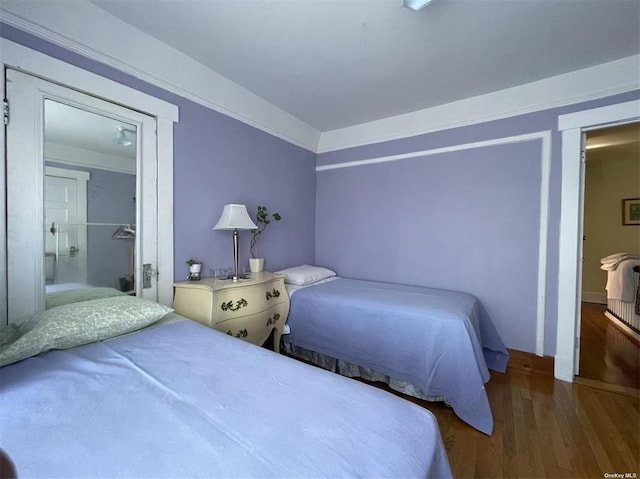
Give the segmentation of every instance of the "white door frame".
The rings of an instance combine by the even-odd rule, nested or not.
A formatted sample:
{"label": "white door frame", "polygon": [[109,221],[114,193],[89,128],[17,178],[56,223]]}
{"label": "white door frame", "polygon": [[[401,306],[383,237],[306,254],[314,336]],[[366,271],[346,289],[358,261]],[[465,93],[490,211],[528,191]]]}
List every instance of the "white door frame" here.
{"label": "white door frame", "polygon": [[[58,83],[154,116],[157,122],[158,180],[157,190],[162,193],[158,198],[158,212],[173,212],[173,123],[178,122],[178,107],[172,104],[31,49],[0,37],[0,60],[4,66],[45,78],[50,81]],[[165,304],[171,304],[173,297],[173,215],[164,214],[158,224],[158,269],[161,273],[158,279],[158,300]],[[6,215],[0,215],[0,270],[5,272],[7,267],[6,248]],[[0,275],[0,304],[7,305],[7,275]],[[6,159],[3,154],[0,169],[0,181],[6,186]],[[5,68],[0,70],[0,87],[3,99],[5,96]],[[0,307],[0,327],[7,324],[7,314],[6,307]],[[6,140],[4,129],[0,129],[0,150],[5,151]],[[6,212],[6,203],[4,195],[0,195],[0,209]]]}
{"label": "white door frame", "polygon": [[[44,235],[44,200],[43,189],[45,168],[44,159],[44,130],[45,107],[47,99],[109,118],[118,123],[128,124],[137,131],[136,166],[136,196],[139,200],[135,203],[137,232],[135,240],[135,290],[137,295],[154,301],[158,299],[157,281],[152,279],[143,289],[143,263],[148,264],[154,271],[157,267],[157,165],[156,118],[122,106],[14,69],[7,69],[7,97],[13,108],[7,130],[12,136],[7,137],[7,153],[13,156],[7,157],[7,226],[8,316],[9,322],[22,322],[45,307]],[[33,261],[41,255],[44,261]]]}
{"label": "white door frame", "polygon": [[582,263],[581,263],[583,190],[581,177],[584,167],[581,162],[582,139],[585,131],[632,122],[640,120],[640,100],[627,102],[558,116],[558,128],[562,135],[562,187],[559,251],[557,337],[554,376],[558,379],[571,382],[577,372],[578,362],[576,358],[576,351],[579,346],[580,308],[581,294],[580,287]]}

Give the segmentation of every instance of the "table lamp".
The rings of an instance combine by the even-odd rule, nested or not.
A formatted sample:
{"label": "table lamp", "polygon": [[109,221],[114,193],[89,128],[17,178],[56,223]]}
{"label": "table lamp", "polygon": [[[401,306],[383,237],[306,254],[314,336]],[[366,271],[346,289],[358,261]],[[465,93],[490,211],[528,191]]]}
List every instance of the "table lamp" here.
{"label": "table lamp", "polygon": [[225,205],[221,216],[217,223],[212,229],[215,230],[233,230],[234,271],[233,281],[237,282],[239,277],[238,274],[238,230],[253,230],[258,228],[250,217],[248,213],[245,205],[237,204],[228,204]]}

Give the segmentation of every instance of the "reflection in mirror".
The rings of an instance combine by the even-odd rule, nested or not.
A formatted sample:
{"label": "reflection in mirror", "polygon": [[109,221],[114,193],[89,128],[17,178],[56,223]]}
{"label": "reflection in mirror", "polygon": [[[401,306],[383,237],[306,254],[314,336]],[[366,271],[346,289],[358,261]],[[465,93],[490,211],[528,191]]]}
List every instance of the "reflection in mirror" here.
{"label": "reflection in mirror", "polygon": [[86,286],[107,286],[126,291],[132,291],[135,251],[136,205],[136,172],[137,126],[48,99],[46,98],[44,146],[45,168],[45,278],[47,292]]}

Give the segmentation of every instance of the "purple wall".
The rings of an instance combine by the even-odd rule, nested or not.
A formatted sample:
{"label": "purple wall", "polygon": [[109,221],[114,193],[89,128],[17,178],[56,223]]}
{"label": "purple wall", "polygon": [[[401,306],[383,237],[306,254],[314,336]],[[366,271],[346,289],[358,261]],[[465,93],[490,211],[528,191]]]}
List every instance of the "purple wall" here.
{"label": "purple wall", "polygon": [[[271,212],[279,212],[283,218],[280,222],[269,225],[261,240],[261,253],[265,258],[265,268],[272,271],[293,265],[313,262],[315,246],[315,154],[276,138],[266,133],[190,102],[188,109],[182,106],[180,126],[186,113],[193,128],[176,130],[175,143],[182,145],[183,161],[175,163],[175,214],[174,221],[176,244],[176,276],[180,277],[181,268],[186,277],[189,268],[183,263],[191,257],[202,260],[205,275],[211,268],[233,266],[232,233],[227,231],[212,231],[226,203],[244,203],[252,216],[258,205],[266,205]],[[250,232],[240,232],[240,265],[248,266]]]}
{"label": "purple wall", "polygon": [[[541,140],[487,147],[385,163],[321,171],[317,173],[316,244],[316,263],[336,270],[340,276],[404,283],[465,291],[477,296],[490,314],[508,348],[535,352],[540,189]],[[432,149],[549,130],[552,134],[552,159],[549,204],[549,235],[547,257],[547,301],[545,325],[545,354],[554,355],[556,346],[558,253],[561,183],[561,137],[557,129],[557,115],[637,99],[640,95],[637,91],[598,100],[485,123],[317,155],[318,166]]]}
{"label": "purple wall", "polygon": [[[0,22],[0,36],[179,106],[180,118],[174,129],[174,212],[160,212],[160,222],[164,215],[174,215],[175,278],[184,279],[189,271],[185,260],[193,257],[203,261],[205,274],[211,268],[233,264],[231,234],[211,230],[226,203],[246,203],[251,213],[259,203],[281,213],[284,219],[270,228],[264,235],[262,251],[267,269],[274,270],[293,265],[313,262],[315,247],[315,154],[212,110],[95,61],[91,60]],[[248,233],[241,234],[241,264],[248,266]]]}

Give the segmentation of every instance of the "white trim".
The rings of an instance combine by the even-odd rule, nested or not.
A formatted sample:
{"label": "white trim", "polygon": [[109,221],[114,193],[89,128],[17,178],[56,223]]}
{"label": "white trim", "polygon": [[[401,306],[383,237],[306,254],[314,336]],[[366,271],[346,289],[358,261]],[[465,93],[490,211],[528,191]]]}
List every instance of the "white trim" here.
{"label": "white trim", "polygon": [[635,90],[640,87],[640,54],[611,62],[530,83],[405,114],[322,133],[316,153],[323,153],[375,143],[400,139],[452,128],[462,127],[563,106]]}
{"label": "white trim", "polygon": [[[0,216],[0,273],[0,302],[0,329],[4,327],[8,326],[8,295],[7,272],[7,239],[6,234],[7,230],[6,213],[7,209],[6,194],[6,187],[7,183],[6,174],[6,154],[2,154],[2,159],[0,165],[0,184],[3,188],[3,194],[0,194],[0,211],[3,212]],[[0,152],[6,152],[6,128],[0,128]],[[0,87],[3,99],[6,98],[5,81],[2,81]]]}
{"label": "white trim", "polygon": [[616,104],[593,109],[580,111],[564,115],[558,116],[558,130],[562,131],[579,128],[585,131],[604,126],[602,125],[611,126],[620,123],[626,123],[630,120],[640,116],[640,103],[636,100],[623,103]]}
{"label": "white trim", "polygon": [[581,267],[579,247],[582,243],[581,212],[582,208],[581,185],[581,160],[582,136],[584,131],[591,129],[640,120],[640,100],[558,116],[558,127],[562,134],[562,182],[558,273],[557,343],[554,372],[555,378],[571,382],[577,369],[575,355],[577,340],[580,292],[578,286]]}
{"label": "white trim", "polygon": [[537,299],[536,346],[536,355],[541,357],[544,356],[544,341],[545,329],[546,307],[547,264],[549,197],[551,170],[551,158],[552,154],[551,135],[551,131],[542,132],[541,159],[540,209],[539,232],[538,266]]}
{"label": "white trim", "polygon": [[[15,101],[16,107],[11,111],[9,124],[1,130],[3,135],[10,130],[16,133],[5,138],[7,150],[15,161],[6,161],[9,157],[2,155],[7,176],[6,188],[7,206],[5,213],[7,217],[7,228],[4,233],[7,238],[7,298],[8,322],[19,323],[28,319],[36,312],[44,309],[45,301],[44,294],[45,286],[44,257],[39,255],[44,254],[44,168],[42,162],[44,130],[44,112],[41,106],[42,92],[34,88],[35,77],[23,75],[16,71],[3,69],[7,86],[7,97]],[[33,137],[35,141],[24,140],[20,130],[15,130],[20,124],[29,129],[28,138]],[[22,76],[24,81],[15,81]],[[33,260],[39,257],[43,260]]]}
{"label": "white trim", "polygon": [[[174,191],[173,166],[173,122],[158,117],[157,124],[157,139],[158,143],[157,152],[158,169],[157,186],[157,203],[158,207],[157,218],[158,243],[157,247],[158,251],[157,270],[162,273],[162,278],[158,277],[157,286],[158,302],[167,305],[173,305],[174,258],[174,211],[173,207]],[[164,281],[164,278],[170,278],[170,281]]]}
{"label": "white trim", "polygon": [[[105,99],[109,98],[116,99],[120,104],[127,105],[152,116],[164,118],[178,123],[178,108],[174,105],[147,94],[69,64],[6,39],[0,37],[0,60],[5,66],[37,76],[46,76],[47,80],[64,85],[72,84],[75,89],[86,92],[93,92],[93,94]],[[2,17],[0,9],[0,21]]]}
{"label": "white trim", "polygon": [[[4,64],[59,83],[129,107],[148,114],[157,118],[157,137],[158,185],[161,189],[158,196],[159,219],[163,220],[158,230],[162,240],[158,242],[158,269],[162,264],[162,283],[158,282],[158,299],[165,304],[172,304],[172,286],[174,278],[173,222],[173,123],[178,121],[178,110],[177,106],[74,66],[0,37],[0,61]],[[0,298],[6,301],[7,285],[4,275],[0,281]],[[6,235],[3,235],[2,243],[5,247],[0,254],[0,260],[6,272]],[[5,129],[0,129],[0,146],[5,144]],[[0,80],[3,90],[5,83],[5,69],[1,69]],[[2,154],[2,163],[0,167],[3,177],[7,159]],[[1,310],[0,319],[7,323],[6,310]],[[2,217],[1,224],[6,232],[5,214]],[[3,198],[0,202],[7,208]]]}
{"label": "white trim", "polygon": [[458,151],[508,144],[541,140],[540,162],[541,172],[540,197],[540,207],[538,261],[536,326],[536,353],[539,357],[544,355],[544,341],[546,310],[547,258],[548,228],[549,196],[551,170],[550,172],[552,147],[550,130],[526,134],[481,141],[407,153],[325,165],[316,167],[317,172],[343,168],[358,167],[388,162],[392,162],[419,157],[424,157]]}
{"label": "white trim", "polygon": [[640,341],[640,334],[616,317],[609,311],[605,311],[604,314],[614,325],[633,338],[637,341]]}
{"label": "white trim", "polygon": [[49,161],[89,168],[136,175],[136,169],[135,158],[132,159],[98,152],[81,148],[49,142],[45,142],[45,161]]}
{"label": "white trim", "polygon": [[605,292],[601,292],[583,291],[582,294],[582,301],[584,302],[600,304],[607,304],[607,298]]}
{"label": "white trim", "polygon": [[[57,167],[45,166],[45,176],[53,176],[65,178],[70,178],[74,179],[78,181],[88,182],[90,179],[90,173],[82,171]],[[84,193],[78,189],[78,194]],[[86,197],[86,184],[84,192]]]}
{"label": "white trim", "polygon": [[[36,9],[27,3],[17,2],[5,5],[0,10],[1,21],[90,59],[104,64],[261,130],[303,148],[315,152],[320,136],[320,132],[302,121],[177,50],[129,25],[89,2],[77,0],[73,3],[74,15],[60,14],[60,6],[53,2],[41,2]],[[91,28],[78,28],[77,18],[82,18],[83,23],[91,24]]]}
{"label": "white trim", "polygon": [[452,152],[498,145],[522,142],[540,139],[544,139],[547,135],[550,141],[550,131],[545,131],[493,139],[438,148],[418,151],[382,157],[378,157],[360,160],[316,166],[317,172],[335,169],[353,167],[388,162],[427,156],[437,155]]}

